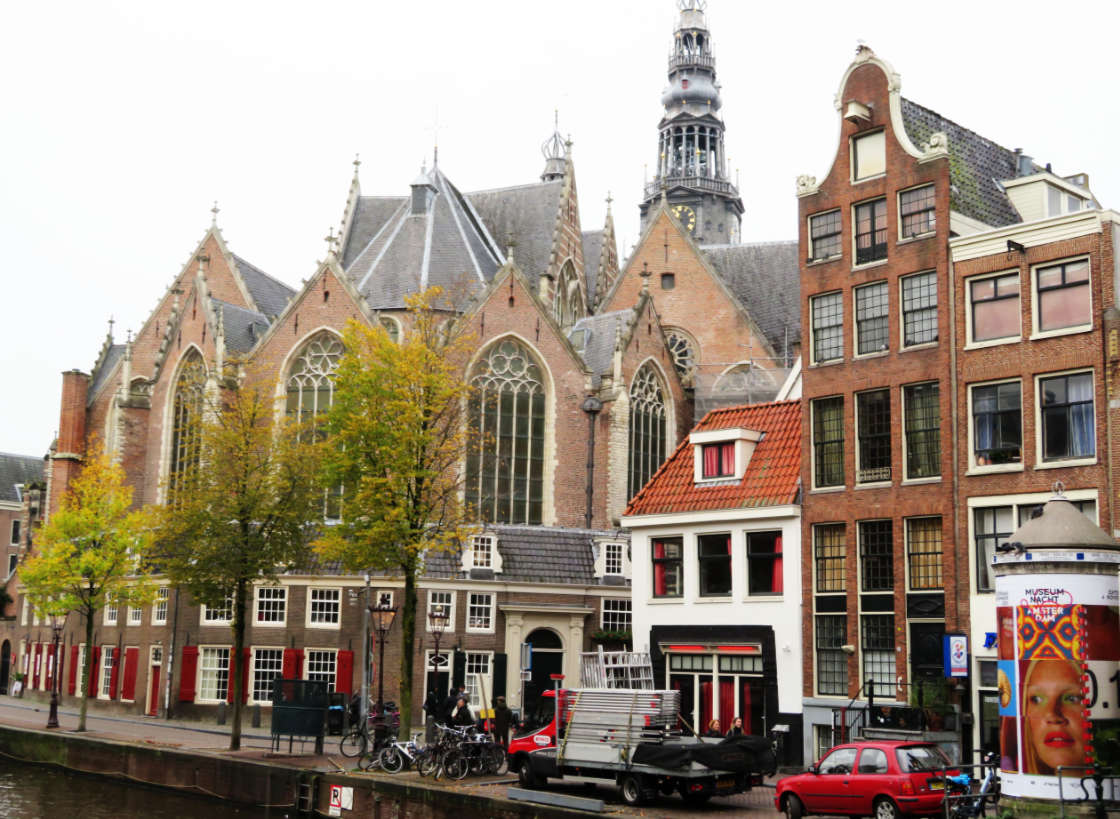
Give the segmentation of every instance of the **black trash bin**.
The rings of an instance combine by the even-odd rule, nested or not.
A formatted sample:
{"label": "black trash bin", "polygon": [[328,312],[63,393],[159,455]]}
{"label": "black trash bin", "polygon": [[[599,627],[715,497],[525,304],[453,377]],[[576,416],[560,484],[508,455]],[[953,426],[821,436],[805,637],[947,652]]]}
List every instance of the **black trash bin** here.
{"label": "black trash bin", "polygon": [[346,716],[347,696],[345,693],[335,692],[329,693],[329,700],[327,720],[327,725],[328,733],[332,735],[342,735]]}

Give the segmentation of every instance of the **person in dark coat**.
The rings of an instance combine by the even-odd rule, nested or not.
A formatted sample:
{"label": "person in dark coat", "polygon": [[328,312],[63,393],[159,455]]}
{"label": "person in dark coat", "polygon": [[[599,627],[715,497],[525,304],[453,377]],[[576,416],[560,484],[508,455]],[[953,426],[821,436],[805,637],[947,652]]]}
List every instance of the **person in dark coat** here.
{"label": "person in dark coat", "polygon": [[442,720],[445,724],[452,724],[455,710],[459,699],[465,698],[465,685],[461,684],[452,687],[443,707]]}
{"label": "person in dark coat", "polygon": [[708,738],[722,738],[723,735],[720,729],[720,721],[717,719],[712,719],[708,724],[707,729],[702,736]]}
{"label": "person in dark coat", "polygon": [[436,725],[440,718],[441,703],[440,698],[435,689],[431,689],[428,693],[427,697],[423,705],[423,710],[426,716],[425,723],[425,741],[429,744],[434,741],[436,730]]}
{"label": "person in dark coat", "polygon": [[474,724],[474,718],[467,703],[465,697],[460,697],[457,701],[456,706],[452,715],[452,724],[462,727],[470,726]]}
{"label": "person in dark coat", "polygon": [[495,739],[504,748],[508,747],[510,729],[512,720],[512,711],[506,706],[505,696],[498,696],[495,702],[493,722]]}
{"label": "person in dark coat", "polygon": [[741,717],[735,717],[732,726],[728,731],[727,736],[740,736],[744,735],[743,721]]}

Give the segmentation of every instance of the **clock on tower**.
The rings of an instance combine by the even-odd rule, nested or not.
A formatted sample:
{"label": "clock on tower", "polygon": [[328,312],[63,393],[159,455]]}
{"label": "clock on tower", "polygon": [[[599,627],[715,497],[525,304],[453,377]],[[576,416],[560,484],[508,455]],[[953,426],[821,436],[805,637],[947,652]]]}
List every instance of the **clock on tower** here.
{"label": "clock on tower", "polygon": [[695,213],[691,207],[687,205],[678,205],[671,208],[673,214],[690,233],[693,231],[696,223],[696,217]]}

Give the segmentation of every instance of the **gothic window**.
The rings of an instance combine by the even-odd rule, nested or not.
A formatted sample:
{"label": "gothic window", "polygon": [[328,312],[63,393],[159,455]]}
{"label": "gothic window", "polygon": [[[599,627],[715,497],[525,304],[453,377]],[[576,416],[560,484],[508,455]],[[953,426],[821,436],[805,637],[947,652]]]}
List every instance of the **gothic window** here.
{"label": "gothic window", "polygon": [[[333,403],[334,384],[339,363],[343,350],[341,340],[334,334],[324,331],[317,334],[308,341],[292,364],[286,386],[287,395],[286,404],[287,414],[298,422],[310,421],[318,415],[327,411]],[[341,504],[342,488],[338,486],[324,490],[324,517],[329,520],[338,520],[341,515]]]}
{"label": "gothic window", "polygon": [[398,320],[394,317],[382,315],[379,320],[381,327],[386,331],[393,342],[399,343],[401,338],[401,326]]}
{"label": "gothic window", "polygon": [[562,267],[555,299],[555,316],[561,327],[567,329],[576,321],[584,315],[583,302],[580,291],[580,281],[570,261]]}
{"label": "gothic window", "polygon": [[488,349],[473,369],[470,382],[473,391],[469,404],[468,422],[472,432],[466,463],[466,501],[485,522],[538,524],[542,522],[545,414],[545,387],[541,370],[525,347],[513,338],[505,338]]}
{"label": "gothic window", "polygon": [[201,354],[193,347],[184,357],[175,386],[172,413],[169,476],[169,492],[172,496],[185,485],[191,472],[197,468],[200,460],[200,428],[206,379],[206,369]]}
{"label": "gothic window", "polygon": [[666,408],[663,388],[660,380],[650,365],[646,364],[641,367],[635,376],[630,391],[630,444],[629,485],[628,496],[632,497],[641,489],[665,459],[667,444]]}
{"label": "gothic window", "polygon": [[672,357],[674,366],[683,382],[690,384],[697,366],[697,357],[695,343],[685,334],[681,330],[671,329],[666,332],[666,345]]}
{"label": "gothic window", "polygon": [[730,397],[734,395],[739,402],[752,403],[773,399],[778,387],[769,373],[762,369],[744,362],[721,375],[715,384],[714,392]]}

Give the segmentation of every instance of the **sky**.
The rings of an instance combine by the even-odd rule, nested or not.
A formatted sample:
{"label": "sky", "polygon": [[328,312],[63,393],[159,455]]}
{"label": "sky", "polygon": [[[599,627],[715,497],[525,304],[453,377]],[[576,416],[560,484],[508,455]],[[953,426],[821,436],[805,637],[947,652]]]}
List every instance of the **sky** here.
{"label": "sky", "polygon": [[[195,0],[183,4],[144,0],[7,4],[0,42],[0,246],[4,250],[0,332],[0,452],[42,456],[57,431],[62,371],[91,369],[113,318],[116,340],[139,328],[208,228],[216,199],[219,225],[232,250],[296,289],[325,255],[327,230],[338,229],[357,154],[363,194],[402,195],[438,143],[440,169],[464,192],[534,182],[544,168],[540,149],[558,112],[560,132],[571,137],[583,229],[602,226],[608,192],[623,255],[638,238],[638,207],[645,166],[655,163],[661,94],[677,11],[675,0],[501,0],[319,1]],[[743,241],[794,239],[797,234],[796,176],[825,176],[835,152],[840,123],[832,99],[859,42],[867,43],[902,75],[902,94],[1005,146],[1020,149],[1063,175],[1084,171],[1103,206],[1120,208],[1120,166],[1112,155],[1120,123],[1113,58],[1120,3],[773,3],[709,0],[707,12],[722,90],[727,152],[744,200]]]}

